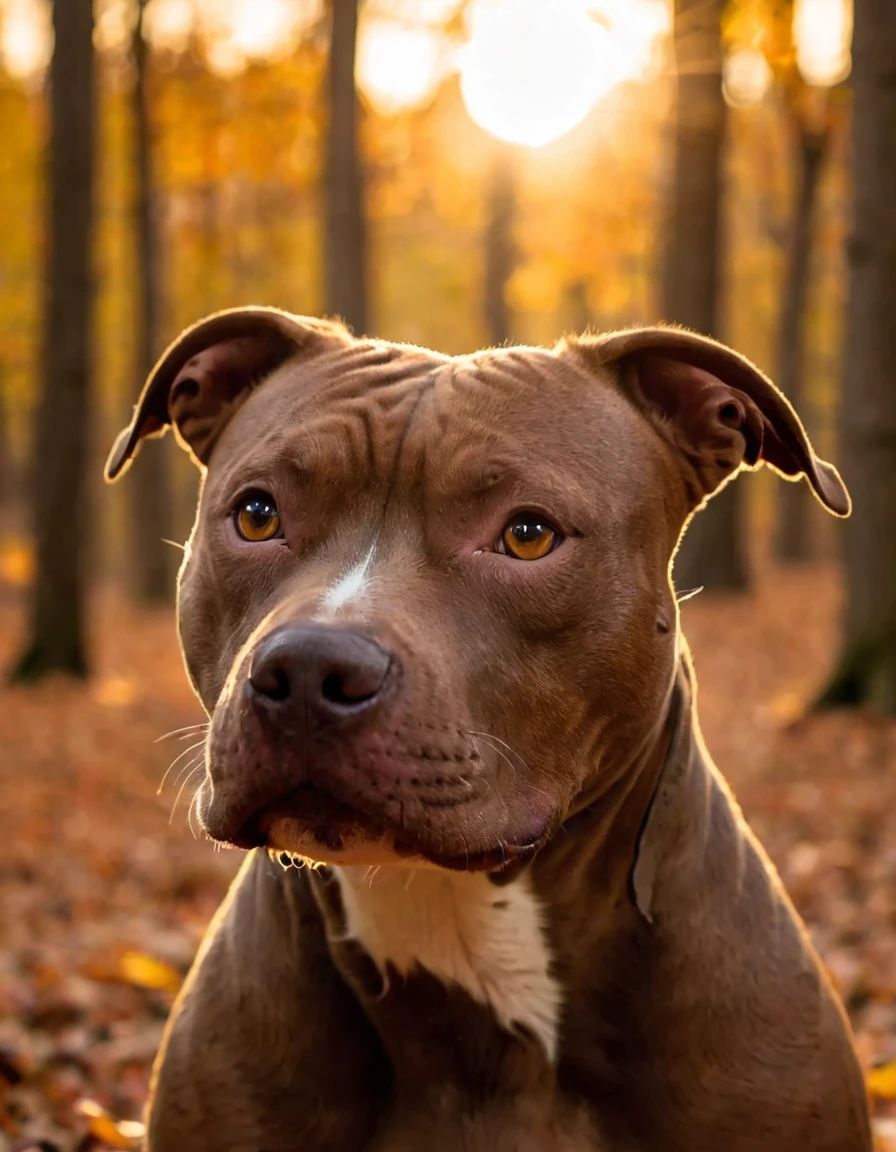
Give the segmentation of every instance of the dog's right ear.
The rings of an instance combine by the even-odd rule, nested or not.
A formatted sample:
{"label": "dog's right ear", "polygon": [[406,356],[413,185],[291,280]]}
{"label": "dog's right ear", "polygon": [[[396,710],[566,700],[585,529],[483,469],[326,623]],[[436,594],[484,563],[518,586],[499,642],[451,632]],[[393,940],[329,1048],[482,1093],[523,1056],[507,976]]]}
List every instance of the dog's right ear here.
{"label": "dog's right ear", "polygon": [[145,438],[161,436],[173,425],[178,440],[200,467],[204,467],[224,427],[255,386],[287,360],[296,355],[352,339],[347,330],[335,323],[292,315],[273,308],[251,307],[217,312],[184,331],[168,348],[148,377],[129,425],[119,434],[106,463],[105,478],[111,483],[125,471]]}

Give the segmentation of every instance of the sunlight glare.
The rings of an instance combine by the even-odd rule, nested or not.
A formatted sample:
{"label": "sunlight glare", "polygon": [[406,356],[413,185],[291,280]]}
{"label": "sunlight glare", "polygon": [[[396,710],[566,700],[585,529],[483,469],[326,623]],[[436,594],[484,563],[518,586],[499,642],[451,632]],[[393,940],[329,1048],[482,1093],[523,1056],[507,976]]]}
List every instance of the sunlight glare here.
{"label": "sunlight glare", "polygon": [[295,48],[300,38],[316,20],[322,18],[323,0],[202,0],[200,7],[201,22],[207,46],[207,58],[213,70],[224,76],[236,75],[249,61],[273,60],[289,55]]}
{"label": "sunlight glare", "polygon": [[362,14],[372,20],[381,20],[416,26],[443,27],[455,16],[462,5],[463,0],[367,0]]}
{"label": "sunlight glare", "polygon": [[760,104],[770,88],[773,77],[771,68],[762,52],[755,48],[744,48],[732,52],[725,59],[723,69],[723,92],[727,103],[734,108],[744,108]]}
{"label": "sunlight glare", "polygon": [[0,52],[5,70],[16,79],[24,80],[42,72],[48,65],[52,51],[53,40],[51,18],[49,5],[36,0],[5,0],[2,6],[2,30],[0,34]]}
{"label": "sunlight glare", "polygon": [[195,23],[195,11],[191,0],[148,0],[144,16],[147,35],[154,47],[176,53],[182,52],[187,48]]}
{"label": "sunlight glare", "polygon": [[126,0],[105,0],[94,5],[95,17],[93,40],[96,49],[100,52],[128,50],[134,27],[134,12]]}
{"label": "sunlight glare", "polygon": [[402,110],[421,107],[431,99],[444,75],[444,50],[437,33],[425,27],[412,27],[384,20],[363,21],[360,31],[356,67],[358,87],[375,111],[383,115],[392,115]]}
{"label": "sunlight glare", "polygon": [[596,102],[622,82],[642,74],[652,59],[654,40],[668,25],[668,8],[662,0],[472,0],[469,14],[470,38],[460,57],[461,92],[467,111],[477,124],[499,138],[533,147],[542,146],[572,130],[584,119]]}
{"label": "sunlight glare", "polygon": [[656,61],[657,47],[662,38],[670,33],[672,28],[672,13],[667,0],[586,0],[586,9],[594,18],[607,27],[613,37],[615,48],[624,58],[623,68],[626,76],[632,78],[647,73]]}
{"label": "sunlight glare", "polygon": [[294,7],[288,0],[252,0],[251,4],[244,2],[235,5],[231,19],[231,37],[236,48],[249,58],[264,59],[287,50],[293,45],[297,22],[295,18]]}
{"label": "sunlight glare", "polygon": [[796,46],[798,68],[804,80],[812,86],[830,87],[846,79],[851,70],[852,0],[795,0],[793,15],[793,35]]}

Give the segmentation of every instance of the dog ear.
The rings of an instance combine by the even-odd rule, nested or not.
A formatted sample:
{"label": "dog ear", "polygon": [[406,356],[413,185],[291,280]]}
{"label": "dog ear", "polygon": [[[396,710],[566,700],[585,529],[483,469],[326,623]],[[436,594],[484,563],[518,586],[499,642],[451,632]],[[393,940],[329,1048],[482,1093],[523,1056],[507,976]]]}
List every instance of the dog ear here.
{"label": "dog ear", "polygon": [[148,377],[129,425],[119,434],[106,463],[105,478],[111,483],[125,471],[145,438],[161,436],[173,425],[177,438],[199,467],[204,467],[223,428],[254,387],[287,360],[301,352],[311,352],[316,345],[351,339],[346,329],[332,322],[295,316],[273,308],[251,307],[218,312],[189,327],[169,346]]}
{"label": "dog ear", "polygon": [[746,358],[712,339],[673,327],[651,327],[569,341],[565,346],[584,355],[592,365],[617,370],[619,383],[635,405],[652,417],[662,434],[672,441],[684,457],[692,504],[698,506],[742,467],[753,468],[764,462],[788,480],[805,476],[821,503],[834,515],[847,517],[852,509],[848,492],[835,467],[817,457],[796,412],[778,388]]}

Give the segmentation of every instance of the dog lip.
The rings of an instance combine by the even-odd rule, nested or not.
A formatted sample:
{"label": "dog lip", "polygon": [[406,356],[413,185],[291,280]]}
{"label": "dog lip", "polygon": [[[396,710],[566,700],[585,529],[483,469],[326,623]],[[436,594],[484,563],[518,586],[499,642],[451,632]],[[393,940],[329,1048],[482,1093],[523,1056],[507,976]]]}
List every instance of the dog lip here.
{"label": "dog lip", "polygon": [[267,847],[271,827],[276,819],[291,817],[313,831],[315,825],[335,831],[348,826],[354,832],[369,833],[373,839],[390,832],[392,836],[392,849],[397,857],[422,857],[437,867],[452,871],[475,872],[498,874],[522,864],[535,855],[549,835],[547,824],[537,833],[518,842],[502,841],[493,846],[473,852],[453,855],[440,853],[424,841],[409,838],[406,831],[394,828],[388,820],[378,820],[366,811],[339,799],[326,790],[314,784],[303,783],[263,805],[244,821],[237,835],[230,842],[241,848]]}
{"label": "dog lip", "polygon": [[297,786],[264,805],[245,820],[235,841],[240,846],[255,848],[266,845],[270,826],[276,818],[292,817],[304,823],[312,824],[318,822],[332,825],[349,824],[356,828],[361,827],[380,833],[383,829],[364,812],[338,799],[319,787],[305,783]]}
{"label": "dog lip", "polygon": [[458,856],[444,856],[426,852],[421,853],[434,865],[451,871],[501,873],[504,869],[512,867],[535,855],[545,837],[540,837],[535,840],[519,844],[507,843],[475,853]]}

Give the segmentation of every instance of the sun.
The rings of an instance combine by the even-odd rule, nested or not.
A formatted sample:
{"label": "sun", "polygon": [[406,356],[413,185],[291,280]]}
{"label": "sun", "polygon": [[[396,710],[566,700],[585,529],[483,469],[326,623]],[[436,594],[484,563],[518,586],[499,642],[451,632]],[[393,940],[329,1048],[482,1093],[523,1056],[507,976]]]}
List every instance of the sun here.
{"label": "sun", "polygon": [[655,0],[626,0],[617,4],[585,0],[473,0],[469,11],[470,37],[460,57],[460,83],[463,100],[472,120],[495,136],[514,143],[539,147],[569,132],[584,119],[595,103],[621,83],[645,70],[651,56],[651,44],[667,18],[665,5]]}

